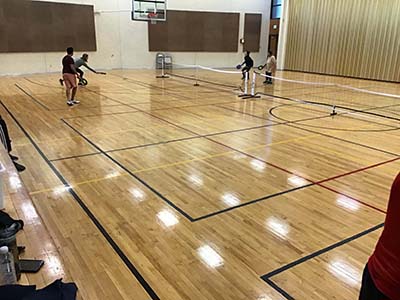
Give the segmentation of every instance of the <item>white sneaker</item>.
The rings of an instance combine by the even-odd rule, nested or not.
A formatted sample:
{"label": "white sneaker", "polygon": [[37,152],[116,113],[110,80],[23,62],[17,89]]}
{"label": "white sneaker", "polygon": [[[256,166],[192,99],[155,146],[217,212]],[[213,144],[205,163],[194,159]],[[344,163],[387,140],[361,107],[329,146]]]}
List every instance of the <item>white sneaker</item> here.
{"label": "white sneaker", "polygon": [[71,100],[73,104],[78,104],[81,102],[78,100]]}
{"label": "white sneaker", "polygon": [[73,106],[74,103],[71,101],[67,101],[67,105],[69,106]]}

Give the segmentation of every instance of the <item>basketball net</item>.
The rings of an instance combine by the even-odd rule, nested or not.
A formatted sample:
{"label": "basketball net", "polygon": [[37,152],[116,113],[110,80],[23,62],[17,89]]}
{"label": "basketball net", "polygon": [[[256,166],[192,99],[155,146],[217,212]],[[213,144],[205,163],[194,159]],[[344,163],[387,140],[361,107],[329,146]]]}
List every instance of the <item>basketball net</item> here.
{"label": "basketball net", "polygon": [[158,15],[157,13],[151,12],[152,13],[148,13],[148,18],[153,25],[157,23],[157,19]]}

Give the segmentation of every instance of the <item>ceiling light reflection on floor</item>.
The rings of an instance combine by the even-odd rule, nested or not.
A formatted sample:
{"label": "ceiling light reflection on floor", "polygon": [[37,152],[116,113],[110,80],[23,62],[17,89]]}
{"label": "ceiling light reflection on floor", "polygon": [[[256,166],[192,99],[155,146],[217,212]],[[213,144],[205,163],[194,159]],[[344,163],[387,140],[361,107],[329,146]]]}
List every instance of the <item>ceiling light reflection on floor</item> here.
{"label": "ceiling light reflection on floor", "polygon": [[358,211],[360,208],[360,203],[352,199],[345,196],[340,195],[337,199],[336,202],[339,206],[349,211],[353,211],[351,212]]}
{"label": "ceiling light reflection on floor", "polygon": [[216,268],[221,266],[225,263],[224,262],[221,256],[213,249],[208,245],[204,245],[206,246],[203,246],[198,249],[198,253],[200,257],[206,264],[212,268]]}
{"label": "ceiling light reflection on floor", "polygon": [[14,189],[18,189],[22,187],[22,184],[20,179],[18,175],[16,174],[9,177],[10,186]]}
{"label": "ceiling light reflection on floor", "polygon": [[227,205],[230,207],[236,206],[240,204],[240,199],[236,196],[230,193],[225,193],[222,197],[222,201]]}
{"label": "ceiling light reflection on floor", "polygon": [[131,193],[131,194],[135,199],[136,200],[140,202],[144,200],[145,198],[145,193],[139,188],[133,188],[128,191]]}
{"label": "ceiling light reflection on floor", "polygon": [[300,187],[308,184],[308,181],[303,178],[300,177],[295,175],[293,175],[288,178],[288,183],[293,186],[298,187]]}
{"label": "ceiling light reflection on floor", "polygon": [[335,259],[331,261],[330,261],[328,269],[330,273],[334,275],[337,278],[347,284],[355,288],[359,288],[359,278],[360,280],[362,274],[361,273],[360,269],[356,268],[352,265],[344,260],[339,258],[340,259]]}
{"label": "ceiling light reflection on floor", "polygon": [[171,212],[168,210],[163,210],[157,214],[158,219],[167,227],[172,227],[179,223],[179,221],[175,214]]}
{"label": "ceiling light reflection on floor", "polygon": [[281,238],[286,240],[289,232],[290,230],[289,224],[285,221],[276,217],[272,216],[273,217],[269,217],[266,222],[267,228],[270,231],[274,234]]}
{"label": "ceiling light reflection on floor", "polygon": [[68,185],[66,186],[62,185],[64,186],[59,186],[54,188],[53,190],[53,194],[57,196],[64,194],[65,192],[69,192],[72,188],[72,186]]}
{"label": "ceiling light reflection on floor", "polygon": [[193,174],[189,176],[188,179],[190,182],[197,186],[202,186],[203,184],[203,180],[199,175]]}
{"label": "ceiling light reflection on floor", "polygon": [[253,169],[259,172],[263,172],[266,168],[266,164],[263,162],[259,160],[256,159],[252,159],[250,163]]}

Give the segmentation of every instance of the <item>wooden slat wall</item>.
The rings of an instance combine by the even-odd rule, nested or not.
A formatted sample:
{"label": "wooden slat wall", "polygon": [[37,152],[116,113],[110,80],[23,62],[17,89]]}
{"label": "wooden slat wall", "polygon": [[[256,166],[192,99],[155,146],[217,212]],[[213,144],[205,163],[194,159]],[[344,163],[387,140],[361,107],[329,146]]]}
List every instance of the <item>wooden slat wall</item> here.
{"label": "wooden slat wall", "polygon": [[326,74],[392,81],[400,81],[400,57],[399,53],[400,39],[400,1],[394,0],[293,0],[289,2],[289,19],[285,61],[285,69]]}
{"label": "wooden slat wall", "polygon": [[76,50],[89,51],[96,51],[96,39],[93,5],[84,5],[50,2],[19,0],[0,0],[0,53],[23,52],[40,52],[63,51],[69,46],[73,46]]}
{"label": "wooden slat wall", "polygon": [[247,13],[245,14],[244,37],[245,42],[244,46],[244,50],[254,52],[259,52],[260,48],[260,39],[262,19],[262,14],[251,14]]}
{"label": "wooden slat wall", "polygon": [[149,51],[190,52],[238,52],[239,21],[240,13],[209,12],[191,11],[181,11],[167,10],[167,21],[148,25],[149,37]]}

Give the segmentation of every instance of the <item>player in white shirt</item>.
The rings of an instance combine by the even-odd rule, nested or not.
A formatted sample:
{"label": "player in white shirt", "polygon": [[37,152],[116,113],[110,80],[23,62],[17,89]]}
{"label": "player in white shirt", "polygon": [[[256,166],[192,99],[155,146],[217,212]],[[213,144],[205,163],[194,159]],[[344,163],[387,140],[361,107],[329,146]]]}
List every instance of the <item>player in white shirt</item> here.
{"label": "player in white shirt", "polygon": [[[266,64],[262,67],[265,67],[266,71],[265,72],[266,76],[275,76],[276,68],[277,65],[275,56],[273,55],[271,51],[268,51],[268,54]],[[273,81],[271,77],[266,77],[266,80],[263,82],[266,84],[273,84]]]}

